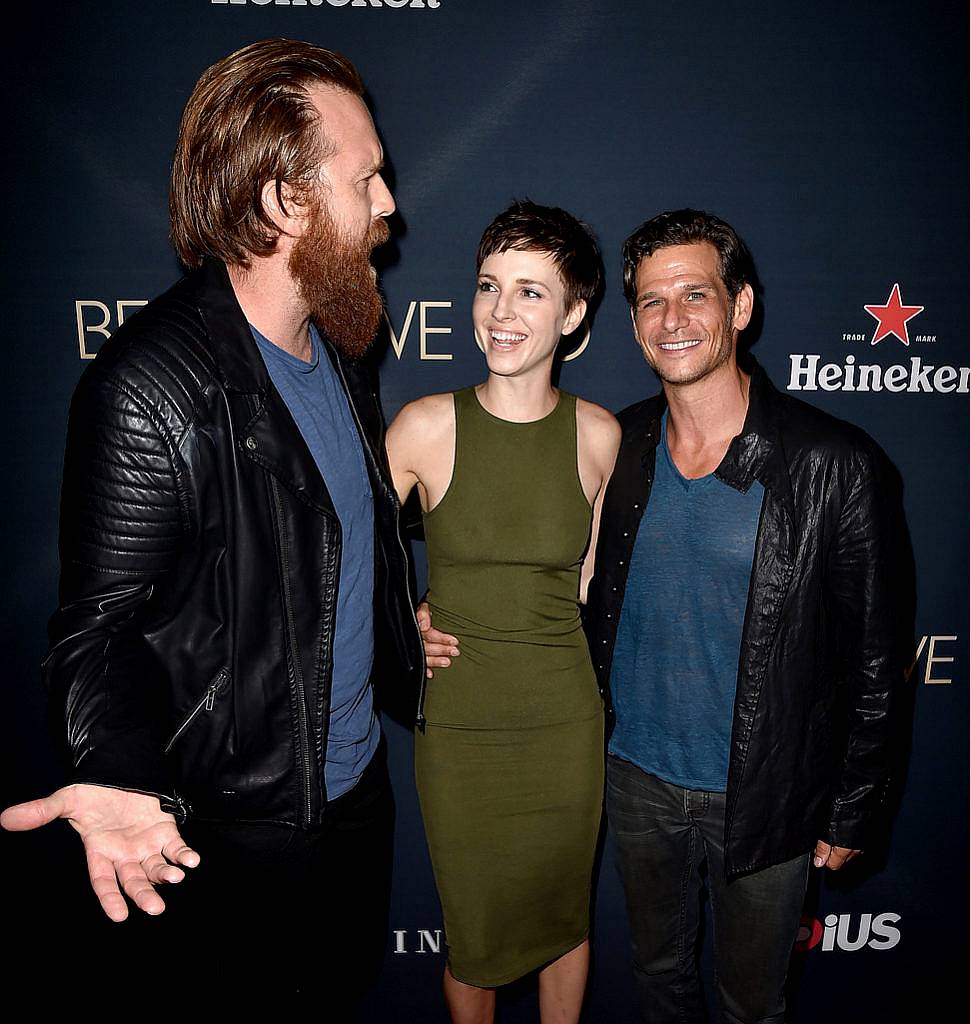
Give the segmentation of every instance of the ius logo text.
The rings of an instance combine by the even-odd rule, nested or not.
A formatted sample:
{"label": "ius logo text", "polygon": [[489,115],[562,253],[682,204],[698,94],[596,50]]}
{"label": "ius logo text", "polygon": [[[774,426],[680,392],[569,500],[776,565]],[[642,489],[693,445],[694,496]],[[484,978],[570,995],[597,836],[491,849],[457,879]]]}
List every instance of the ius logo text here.
{"label": "ius logo text", "polygon": [[886,950],[895,947],[901,940],[900,929],[896,927],[901,918],[899,914],[887,912],[876,915],[864,912],[855,923],[851,914],[828,914],[823,924],[816,919],[807,917],[802,919],[794,949],[804,952],[819,947],[824,953],[836,950],[852,952],[867,948],[874,950]]}

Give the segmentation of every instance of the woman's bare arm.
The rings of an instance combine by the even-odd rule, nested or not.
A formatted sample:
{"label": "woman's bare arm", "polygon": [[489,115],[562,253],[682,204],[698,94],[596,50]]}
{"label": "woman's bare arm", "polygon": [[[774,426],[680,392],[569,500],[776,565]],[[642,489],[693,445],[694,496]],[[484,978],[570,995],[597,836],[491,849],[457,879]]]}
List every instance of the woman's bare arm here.
{"label": "woman's bare arm", "polygon": [[402,408],[388,429],[385,442],[393,482],[402,505],[414,487],[418,487],[422,507],[425,512],[435,506],[448,488],[453,470],[455,453],[455,422],[453,396],[449,393],[425,396],[407,404]]}
{"label": "woman's bare arm", "polygon": [[596,548],[603,498],[614,465],[620,442],[621,432],[618,422],[607,410],[595,404],[579,399],[577,403],[577,429],[579,473],[584,492],[593,510],[590,543],[582,568],[580,579],[580,602],[585,603],[589,582],[593,577]]}

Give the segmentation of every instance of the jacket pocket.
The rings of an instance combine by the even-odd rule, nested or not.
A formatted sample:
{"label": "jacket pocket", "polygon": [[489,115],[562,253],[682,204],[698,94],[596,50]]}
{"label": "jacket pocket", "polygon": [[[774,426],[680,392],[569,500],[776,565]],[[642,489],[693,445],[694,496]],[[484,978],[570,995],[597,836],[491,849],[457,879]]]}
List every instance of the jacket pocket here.
{"label": "jacket pocket", "polygon": [[221,668],[212,679],[201,698],[183,719],[168,741],[163,752],[168,755],[174,745],[197,719],[201,715],[212,711],[217,699],[225,693],[231,680],[231,671],[227,668]]}

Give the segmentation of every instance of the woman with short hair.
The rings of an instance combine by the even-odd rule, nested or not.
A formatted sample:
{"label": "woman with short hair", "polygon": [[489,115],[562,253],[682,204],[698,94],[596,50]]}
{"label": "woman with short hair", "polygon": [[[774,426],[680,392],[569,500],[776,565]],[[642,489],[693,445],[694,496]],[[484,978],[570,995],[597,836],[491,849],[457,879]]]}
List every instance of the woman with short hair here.
{"label": "woman with short hair", "polygon": [[587,978],[589,913],[593,861],[601,816],[603,777],[603,710],[578,612],[591,573],[600,506],[619,443],[619,426],[605,409],[556,389],[551,378],[560,339],[577,331],[602,284],[602,259],[589,229],[563,210],[518,201],[489,224],[480,243],[473,320],[476,339],[485,355],[489,376],[475,388],[424,397],[404,407],[388,431],[387,446],[393,478],[402,503],[416,485],[422,504],[429,565],[428,600],[436,628],[456,637],[461,654],[424,694],[415,741],[416,778],[449,948],[444,993],[454,1024],[486,1024],[494,1018],[495,988],[538,969],[541,1021],[578,1021]]}

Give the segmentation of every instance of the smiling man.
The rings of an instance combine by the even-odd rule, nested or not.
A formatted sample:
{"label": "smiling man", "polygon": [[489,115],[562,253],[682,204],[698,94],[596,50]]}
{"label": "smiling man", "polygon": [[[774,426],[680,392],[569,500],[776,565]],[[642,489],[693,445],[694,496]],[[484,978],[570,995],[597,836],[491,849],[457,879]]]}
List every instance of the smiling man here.
{"label": "smiling man", "polygon": [[753,261],[731,226],[701,211],[682,210],[657,216],[637,229],[624,246],[624,286],[637,342],[662,384],[662,393],[619,414],[624,438],[604,504],[587,624],[597,675],[616,717],[608,757],[607,808],[626,893],[642,1017],[651,1024],[702,1022],[707,1016],[697,970],[697,942],[703,866],[711,899],[719,1005],[725,1023],[776,1024],[785,1019],[784,985],[811,865],[837,870],[863,850],[887,786],[892,691],[902,676],[898,603],[891,569],[900,514],[885,456],[863,431],[776,391],[759,367],[748,373],[738,365],[737,338],[750,322],[755,301]]}
{"label": "smiling man", "polygon": [[363,360],[383,311],[370,263],[372,249],[386,239],[394,201],[380,175],[383,153],[354,66],[338,53],[284,38],[245,46],[205,71],[187,102],[173,163],[170,198],[172,239],[190,274],[119,329],[83,376],[71,407],[62,501],[60,605],[52,620],[45,674],[70,761],[70,784],[49,797],[6,810],[2,825],[17,831],[68,818],[84,843],[92,886],[110,920],[128,917],[127,899],[150,916],[166,907],[157,888],[184,882],[164,921],[176,926],[163,944],[119,943],[132,962],[111,961],[110,987],[143,990],[145,966],[190,982],[194,1003],[306,998],[343,1021],[380,962],[386,942],[393,808],[371,680],[420,681],[424,670],[383,446],[382,420],[371,370]]}

